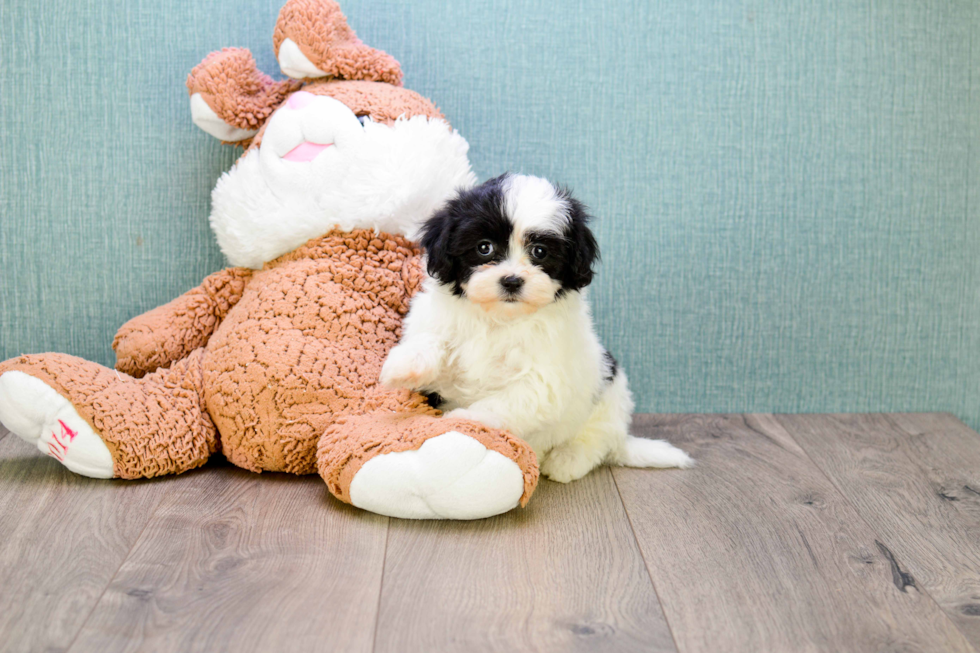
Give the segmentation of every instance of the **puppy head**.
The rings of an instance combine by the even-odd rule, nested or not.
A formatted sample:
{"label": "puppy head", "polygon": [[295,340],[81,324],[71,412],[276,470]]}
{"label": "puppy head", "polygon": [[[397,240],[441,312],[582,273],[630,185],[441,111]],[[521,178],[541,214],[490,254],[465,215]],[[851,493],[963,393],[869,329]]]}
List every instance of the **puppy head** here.
{"label": "puppy head", "polygon": [[588,285],[593,277],[592,267],[599,255],[597,243],[587,224],[590,218],[584,206],[570,195],[568,191],[538,177],[505,174],[459,194],[424,224],[421,231],[421,244],[426,253],[428,272],[434,279],[457,295],[465,298],[502,317],[526,315]]}

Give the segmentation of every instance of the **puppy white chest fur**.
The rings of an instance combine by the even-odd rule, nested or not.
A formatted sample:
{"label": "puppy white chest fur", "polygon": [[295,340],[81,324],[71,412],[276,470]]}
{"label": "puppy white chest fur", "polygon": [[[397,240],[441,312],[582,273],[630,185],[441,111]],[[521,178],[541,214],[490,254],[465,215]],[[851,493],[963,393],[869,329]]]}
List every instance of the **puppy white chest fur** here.
{"label": "puppy white chest fur", "polygon": [[[478,305],[434,288],[419,299],[432,301],[431,310],[444,319],[442,338],[444,345],[443,373],[436,376],[425,389],[436,392],[446,401],[445,410],[464,408],[474,411],[493,411],[500,425],[510,429],[542,453],[575,435],[586,421],[599,397],[602,381],[600,366],[602,350],[592,331],[589,311],[580,293],[575,292],[529,315],[499,320]],[[480,414],[481,421],[493,421],[489,415]],[[498,397],[490,407],[486,399],[492,396]]]}

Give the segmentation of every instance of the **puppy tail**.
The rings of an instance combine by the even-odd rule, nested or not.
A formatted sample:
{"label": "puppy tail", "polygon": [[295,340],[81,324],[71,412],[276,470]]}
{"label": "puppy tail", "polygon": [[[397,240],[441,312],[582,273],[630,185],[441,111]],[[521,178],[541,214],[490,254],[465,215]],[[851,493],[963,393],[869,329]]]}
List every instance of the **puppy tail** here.
{"label": "puppy tail", "polygon": [[619,449],[613,452],[609,460],[614,464],[631,467],[650,468],[689,468],[694,465],[694,461],[687,453],[663,440],[652,440],[628,435]]}

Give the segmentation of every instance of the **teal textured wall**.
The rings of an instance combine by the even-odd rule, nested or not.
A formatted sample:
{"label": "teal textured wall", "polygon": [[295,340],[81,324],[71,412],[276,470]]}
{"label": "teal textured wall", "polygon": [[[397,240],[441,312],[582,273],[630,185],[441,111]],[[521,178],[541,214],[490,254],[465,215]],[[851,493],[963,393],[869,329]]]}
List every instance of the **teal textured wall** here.
{"label": "teal textured wall", "polygon": [[[861,411],[946,410],[980,427],[980,3],[971,0],[813,3],[808,0],[634,0],[605,3],[532,0],[479,3],[430,0],[345,0],[344,10],[364,41],[393,53],[406,69],[406,85],[434,99],[471,143],[471,159],[481,179],[508,169],[543,175],[568,183],[594,209],[604,261],[592,294],[599,330],[631,376],[639,409],[646,411]],[[63,351],[112,364],[111,337],[121,322],[188,289],[224,263],[207,226],[210,187],[237,155],[191,125],[183,79],[204,54],[223,46],[249,46],[264,70],[277,75],[270,38],[280,1],[230,0],[3,0],[0,20],[0,357],[47,350]]]}

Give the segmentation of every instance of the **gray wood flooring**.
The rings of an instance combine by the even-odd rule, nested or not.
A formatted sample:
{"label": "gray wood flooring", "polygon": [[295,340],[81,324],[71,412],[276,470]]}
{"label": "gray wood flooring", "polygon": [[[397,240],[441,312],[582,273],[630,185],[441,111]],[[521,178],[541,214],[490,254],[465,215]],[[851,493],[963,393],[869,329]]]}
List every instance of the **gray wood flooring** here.
{"label": "gray wood flooring", "polygon": [[346,506],[331,498],[319,478],[247,473],[220,461],[185,475],[148,481],[100,481],[77,477],[0,427],[0,651],[405,651],[980,651],[980,435],[945,413],[873,415],[638,415],[633,432],[679,444],[699,461],[688,471],[604,468],[569,486],[543,481],[527,509],[479,522],[412,522],[379,517]]}

